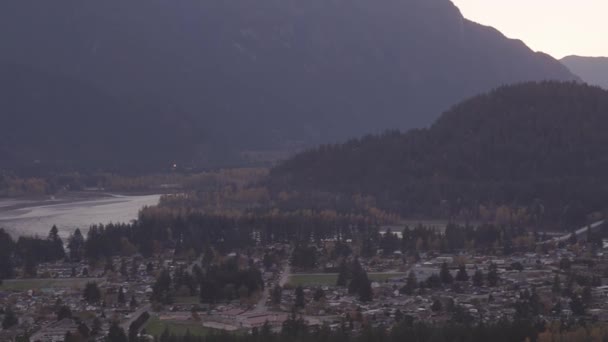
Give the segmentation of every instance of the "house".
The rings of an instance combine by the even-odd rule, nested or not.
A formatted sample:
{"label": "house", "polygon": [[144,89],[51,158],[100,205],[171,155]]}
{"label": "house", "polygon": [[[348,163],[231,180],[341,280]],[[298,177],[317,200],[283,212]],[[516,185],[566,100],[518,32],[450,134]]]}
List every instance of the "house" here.
{"label": "house", "polygon": [[77,332],[78,327],[72,319],[66,318],[60,321],[56,322],[50,324],[31,336],[30,341],[35,342],[63,342],[65,338],[66,332]]}

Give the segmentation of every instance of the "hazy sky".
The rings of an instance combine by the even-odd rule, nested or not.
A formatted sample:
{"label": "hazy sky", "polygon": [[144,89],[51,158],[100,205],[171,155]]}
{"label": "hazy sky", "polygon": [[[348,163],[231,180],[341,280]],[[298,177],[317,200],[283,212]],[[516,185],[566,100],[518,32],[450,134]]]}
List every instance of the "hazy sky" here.
{"label": "hazy sky", "polygon": [[533,50],[545,52],[557,58],[573,54],[585,56],[608,56],[608,0],[451,0],[458,6],[465,17],[482,24],[495,27],[509,37],[523,40]]}

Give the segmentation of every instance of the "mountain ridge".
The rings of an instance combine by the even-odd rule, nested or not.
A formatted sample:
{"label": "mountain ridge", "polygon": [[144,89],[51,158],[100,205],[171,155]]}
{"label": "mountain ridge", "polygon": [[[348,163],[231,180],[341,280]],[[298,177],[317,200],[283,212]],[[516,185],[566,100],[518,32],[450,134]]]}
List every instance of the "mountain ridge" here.
{"label": "mountain ridge", "polygon": [[560,60],[563,64],[581,77],[581,79],[590,84],[600,86],[605,89],[608,89],[608,57],[587,57],[574,55],[570,55]]}
{"label": "mountain ridge", "polygon": [[446,0],[424,1],[419,0],[345,1],[314,0],[310,1],[251,1],[183,0],[173,2],[150,0],[87,2],[71,0],[44,2],[33,0],[8,0],[0,3],[0,39],[5,46],[2,58],[83,81],[115,97],[137,98],[156,103],[158,108],[178,108],[194,120],[192,125],[206,146],[192,154],[192,165],[209,165],[201,162],[213,151],[237,159],[240,150],[281,150],[288,146],[310,147],[320,143],[340,141],[367,133],[427,126],[443,111],[464,98],[503,84],[542,79],[572,80],[577,79],[563,65],[546,55],[533,52],[520,41],[508,39],[498,31],[466,20],[454,4]]}
{"label": "mountain ridge", "polygon": [[[113,97],[86,82],[56,75],[18,64],[0,64],[0,140],[2,148],[0,152],[0,169],[17,169],[80,170],[158,170],[169,167],[173,162],[183,160],[184,156],[180,151],[188,149],[195,141],[185,129],[178,127],[188,121],[187,117],[173,114],[169,117],[151,105]],[[170,133],[173,128],[180,131],[181,137]],[[145,113],[146,121],[139,120]],[[131,139],[135,134],[138,139]]]}

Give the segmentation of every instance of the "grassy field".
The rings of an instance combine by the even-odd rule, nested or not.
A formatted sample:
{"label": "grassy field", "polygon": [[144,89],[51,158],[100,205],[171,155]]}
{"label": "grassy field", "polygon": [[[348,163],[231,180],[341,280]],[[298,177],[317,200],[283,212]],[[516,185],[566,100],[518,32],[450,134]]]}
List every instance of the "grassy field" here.
{"label": "grassy field", "polygon": [[191,296],[193,297],[176,297],[174,301],[177,304],[199,304],[200,302],[200,297],[196,296]]}
{"label": "grassy field", "polygon": [[101,283],[105,281],[105,279],[85,278],[47,278],[43,279],[20,279],[4,280],[0,286],[0,290],[9,291],[18,291],[37,290],[47,288],[57,289],[64,288],[82,288],[89,282],[94,282]]}
{"label": "grassy field", "polygon": [[158,337],[165,331],[166,327],[172,335],[183,336],[189,331],[191,335],[196,336],[204,336],[208,334],[214,330],[202,326],[201,323],[184,322],[166,321],[162,321],[155,317],[151,317],[145,327],[146,333]]}
{"label": "grassy field", "polygon": [[331,274],[292,274],[289,278],[288,284],[292,286],[298,286],[327,285],[335,285],[337,281],[337,274]]}
{"label": "grassy field", "polygon": [[[288,284],[292,286],[298,286],[331,285],[335,285],[337,281],[338,274],[334,273],[328,273],[326,274],[294,274],[290,276]],[[369,273],[370,280],[375,281],[382,282],[392,278],[407,276],[403,273]]]}
{"label": "grassy field", "polygon": [[369,276],[370,280],[379,282],[383,282],[390,279],[404,277],[408,275],[405,273],[369,273]]}

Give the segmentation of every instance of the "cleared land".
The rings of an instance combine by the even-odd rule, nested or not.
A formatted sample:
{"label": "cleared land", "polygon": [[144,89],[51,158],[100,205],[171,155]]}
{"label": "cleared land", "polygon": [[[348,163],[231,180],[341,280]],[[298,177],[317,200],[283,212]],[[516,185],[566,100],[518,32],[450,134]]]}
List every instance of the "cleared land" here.
{"label": "cleared land", "polygon": [[82,288],[89,282],[95,282],[100,284],[106,281],[102,278],[46,278],[44,279],[18,279],[4,280],[0,286],[0,290],[9,291],[20,291],[33,290],[48,289],[71,288]]}
{"label": "cleared land", "polygon": [[201,323],[188,322],[166,321],[162,321],[156,317],[151,317],[148,322],[144,328],[147,334],[157,337],[161,335],[168,328],[169,333],[173,335],[179,336],[183,336],[188,333],[193,336],[205,336],[213,332],[213,330],[202,326]]}
{"label": "cleared land", "polygon": [[[320,274],[292,274],[289,278],[288,284],[292,286],[299,286],[328,285],[335,285],[337,281],[338,273],[330,273],[324,274]],[[370,280],[375,281],[382,282],[394,278],[404,277],[407,275],[403,273],[383,272],[385,273],[368,273]]]}
{"label": "cleared land", "polygon": [[199,304],[200,302],[200,297],[196,296],[190,296],[186,297],[176,297],[174,301],[177,304]]}

